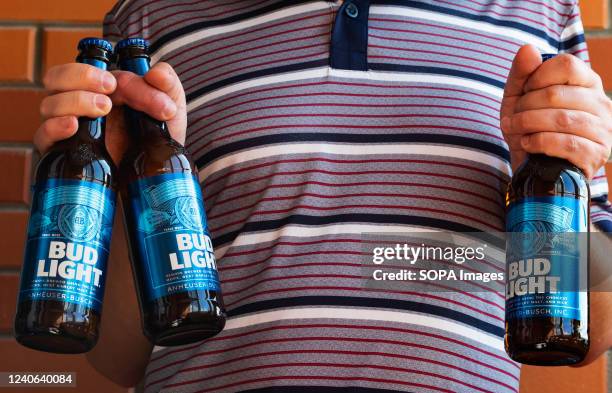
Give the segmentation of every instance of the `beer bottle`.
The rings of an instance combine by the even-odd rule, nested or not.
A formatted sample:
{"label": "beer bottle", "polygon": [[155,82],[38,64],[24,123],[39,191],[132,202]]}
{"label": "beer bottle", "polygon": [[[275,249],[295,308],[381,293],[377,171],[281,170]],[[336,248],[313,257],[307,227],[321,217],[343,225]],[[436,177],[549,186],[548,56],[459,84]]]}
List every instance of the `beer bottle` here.
{"label": "beer bottle", "polygon": [[[202,340],[221,332],[225,323],[225,314],[211,240],[207,227],[202,195],[194,163],[185,148],[171,137],[165,122],[158,121],[144,113],[125,107],[125,118],[131,143],[120,165],[120,190],[126,221],[131,261],[137,288],[144,334],[154,344],[164,346],[181,345]],[[117,61],[120,68],[144,76],[149,70],[148,44],[144,39],[133,38],[120,41],[116,46]]]}
{"label": "beer bottle", "polygon": [[[116,202],[115,167],[106,149],[104,141],[105,127],[105,117],[95,119],[83,117],[78,119],[78,129],[75,135],[52,146],[40,160],[35,171],[27,239],[14,330],[17,341],[30,348],[57,353],[81,353],[92,349],[97,340],[102,307],[107,261]],[[87,38],[79,41],[77,61],[105,70],[112,55],[112,45],[106,41],[95,38]]]}
{"label": "beer bottle", "polygon": [[[587,354],[589,347],[588,242],[590,192],[586,178],[580,169],[564,159],[550,157],[542,154],[530,154],[513,176],[508,188],[506,202],[507,211],[506,220],[507,241],[506,245],[507,265],[506,320],[505,348],[510,357],[517,362],[534,365],[569,365],[581,362]],[[542,55],[544,61],[555,55]]]}

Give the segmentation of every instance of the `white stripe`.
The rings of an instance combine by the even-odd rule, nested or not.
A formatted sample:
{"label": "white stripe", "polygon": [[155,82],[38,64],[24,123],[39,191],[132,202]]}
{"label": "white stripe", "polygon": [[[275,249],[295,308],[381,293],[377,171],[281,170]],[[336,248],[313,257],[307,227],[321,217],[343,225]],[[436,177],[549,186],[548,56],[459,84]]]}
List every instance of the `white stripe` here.
{"label": "white stripe", "polygon": [[[409,239],[418,238],[432,240],[436,239],[440,240],[440,236],[435,237],[435,233],[451,235],[452,243],[456,245],[474,246],[474,243],[479,241],[467,234],[462,234],[408,225],[384,224],[331,224],[322,226],[310,226],[288,225],[272,231],[240,234],[230,245],[215,249],[215,256],[217,260],[221,259],[230,247],[235,247],[253,245],[274,241],[280,238],[308,238],[324,236],[355,234],[372,236],[376,235],[387,236],[403,235],[411,237]],[[494,261],[501,261],[505,260],[505,251],[488,244],[485,255]]]}
{"label": "white stripe", "polygon": [[[449,320],[416,313],[385,310],[332,307],[305,307],[299,308],[276,310],[228,318],[223,331],[226,331],[268,323],[287,320],[328,319],[339,319],[407,323],[424,327],[437,331],[441,330],[449,333],[451,337],[455,335],[465,337],[467,341],[474,341],[498,351],[504,351],[502,339],[485,333],[481,331]],[[152,352],[157,352],[168,348],[155,346]]]}
{"label": "white stripe", "polygon": [[411,82],[429,84],[444,84],[463,87],[478,90],[494,97],[501,98],[503,95],[503,89],[473,80],[456,77],[422,73],[367,71],[358,71],[335,69],[328,67],[321,67],[302,71],[292,72],[257,78],[229,85],[201,96],[189,102],[186,108],[189,112],[211,101],[235,92],[243,91],[247,89],[278,83],[289,82],[311,79],[323,79],[331,77],[362,80],[400,82]]}
{"label": "white stripe", "polygon": [[566,26],[562,32],[560,39],[562,41],[564,41],[570,38],[580,34],[584,33],[584,31],[582,23],[580,18],[576,18],[576,22],[569,26]]}
{"label": "white stripe", "polygon": [[356,308],[328,307],[305,307],[270,311],[229,318],[225,326],[225,331],[285,320],[330,319],[339,319],[406,323],[417,325],[435,330],[442,330],[454,335],[458,335],[500,351],[504,350],[502,338],[489,335],[479,330],[451,321],[441,318],[409,312]]}
{"label": "white stripe", "polygon": [[595,185],[591,185],[590,192],[591,190],[591,197],[597,197],[603,195],[608,194],[608,186],[607,181],[602,181],[604,182],[599,182]]}
{"label": "white stripe", "polygon": [[282,19],[320,10],[330,10],[330,5],[328,2],[320,1],[318,2],[287,8],[257,17],[234,23],[216,27],[206,28],[199,30],[171,41],[159,48],[151,57],[152,61],[156,62],[165,55],[184,46],[190,45],[197,41],[212,37],[217,35],[224,34],[271,22]]}
{"label": "white stripe", "polygon": [[125,0],[120,6],[118,10],[116,11],[115,16],[120,15],[120,14],[127,5],[128,4],[129,4],[131,0]]}
{"label": "white stripe", "polygon": [[462,159],[487,165],[496,169],[504,174],[509,175],[510,171],[509,164],[497,156],[462,147],[455,147],[439,145],[417,144],[402,144],[398,143],[388,144],[349,144],[321,143],[296,143],[292,144],[281,144],[256,148],[235,153],[221,158],[205,166],[199,170],[199,178],[201,182],[216,172],[235,165],[262,158],[267,158],[289,154],[319,154],[342,155],[390,155],[394,154],[411,155],[425,155],[449,157]]}
{"label": "white stripe", "polygon": [[507,37],[514,40],[532,44],[536,46],[541,50],[548,52],[557,52],[557,48],[549,44],[546,40],[516,28],[499,26],[492,23],[480,21],[475,21],[464,18],[448,15],[441,13],[426,11],[404,6],[400,7],[390,6],[370,6],[370,14],[382,15],[403,16],[409,18],[423,19],[440,23],[455,25],[464,28],[472,29]]}

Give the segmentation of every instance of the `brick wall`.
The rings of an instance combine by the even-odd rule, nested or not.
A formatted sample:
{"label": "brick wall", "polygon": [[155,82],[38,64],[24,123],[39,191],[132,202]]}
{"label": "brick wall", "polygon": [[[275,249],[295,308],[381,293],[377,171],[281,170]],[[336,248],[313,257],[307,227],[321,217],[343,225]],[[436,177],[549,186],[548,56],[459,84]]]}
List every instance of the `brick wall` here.
{"label": "brick wall", "polygon": [[[98,375],[87,363],[83,356],[61,356],[36,352],[22,348],[10,337],[19,269],[21,262],[27,216],[28,190],[32,165],[36,158],[30,142],[33,134],[39,124],[38,105],[44,94],[41,88],[41,77],[46,69],[55,64],[72,61],[78,39],[84,36],[100,35],[100,19],[116,0],[95,0],[91,1],[73,0],[0,0],[0,53],[4,54],[0,66],[0,176],[0,248],[4,256],[0,259],[0,355],[0,371],[28,371],[37,370],[60,371],[77,371],[79,391],[112,393],[128,391],[112,384]],[[603,393],[605,389],[605,360],[585,369],[569,370],[565,368],[543,369],[526,366],[521,385],[521,393],[575,392]],[[584,0],[582,5],[585,23],[588,28],[593,67],[604,76],[607,88],[612,94],[612,32],[609,28],[609,5],[607,0]],[[51,393],[59,390],[45,389]]]}

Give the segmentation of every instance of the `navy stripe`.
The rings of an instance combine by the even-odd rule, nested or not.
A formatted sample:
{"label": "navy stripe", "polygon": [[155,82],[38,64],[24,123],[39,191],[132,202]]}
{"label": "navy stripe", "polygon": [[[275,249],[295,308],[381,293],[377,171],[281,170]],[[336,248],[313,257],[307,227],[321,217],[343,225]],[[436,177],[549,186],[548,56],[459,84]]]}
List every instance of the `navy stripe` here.
{"label": "navy stripe", "polygon": [[229,85],[251,79],[273,75],[276,75],[288,72],[298,71],[315,68],[326,66],[329,66],[329,60],[326,56],[324,59],[316,60],[307,62],[291,64],[244,73],[227,78],[202,87],[186,95],[187,102],[194,100],[200,96]]}
{"label": "navy stripe", "polygon": [[476,15],[462,11],[447,8],[431,4],[410,0],[372,0],[371,4],[404,6],[419,9],[430,11],[442,14],[450,15],[470,20],[476,21],[487,22],[497,26],[501,26],[513,28],[532,34],[545,40],[554,47],[558,47],[560,42],[556,39],[550,36],[543,31],[522,23],[511,21],[501,20],[485,15]]}
{"label": "navy stripe", "polygon": [[313,142],[346,143],[363,143],[367,144],[382,143],[429,143],[456,146],[462,146],[469,149],[477,149],[497,156],[508,162],[510,159],[508,150],[502,146],[489,142],[456,135],[418,133],[410,134],[379,134],[375,135],[343,133],[278,133],[280,134],[267,135],[251,138],[225,144],[211,150],[196,160],[196,164],[201,168],[221,157],[241,150],[273,144],[286,143]]}
{"label": "navy stripe", "polygon": [[309,2],[308,0],[285,0],[245,13],[235,15],[222,19],[217,20],[193,23],[187,25],[181,28],[172,31],[162,36],[158,39],[151,43],[149,51],[152,53],[156,52],[161,47],[170,41],[175,40],[181,37],[202,29],[231,24],[253,18],[285,8],[287,8]]}
{"label": "navy stripe", "polygon": [[433,315],[460,322],[493,335],[500,337],[504,337],[504,329],[496,325],[481,320],[475,317],[462,313],[458,311],[435,305],[428,304],[405,300],[358,297],[330,296],[305,296],[301,297],[283,298],[262,301],[246,304],[227,311],[228,317],[234,317],[251,313],[282,308],[288,308],[304,306],[336,306],[359,307],[402,310],[418,312],[428,315]]}
{"label": "navy stripe", "polygon": [[567,50],[572,48],[575,46],[585,42],[585,38],[584,34],[580,34],[559,43],[559,51],[567,51]]}
{"label": "navy stripe", "polygon": [[381,214],[350,213],[352,214],[340,214],[325,216],[293,215],[288,216],[281,219],[251,222],[247,222],[238,230],[227,233],[213,238],[213,243],[214,247],[219,247],[227,243],[234,241],[239,234],[247,232],[268,231],[275,230],[291,224],[315,226],[344,223],[363,223],[386,224],[400,224],[435,228],[455,232],[471,233],[480,239],[499,248],[505,248],[505,240],[495,236],[495,234],[484,232],[470,226],[447,220],[428,217],[396,214],[389,215]]}
{"label": "navy stripe", "polygon": [[370,70],[387,71],[421,73],[454,76],[473,80],[491,85],[503,89],[505,85],[505,82],[479,74],[460,70],[440,67],[407,65],[403,64],[383,63],[369,63]]}

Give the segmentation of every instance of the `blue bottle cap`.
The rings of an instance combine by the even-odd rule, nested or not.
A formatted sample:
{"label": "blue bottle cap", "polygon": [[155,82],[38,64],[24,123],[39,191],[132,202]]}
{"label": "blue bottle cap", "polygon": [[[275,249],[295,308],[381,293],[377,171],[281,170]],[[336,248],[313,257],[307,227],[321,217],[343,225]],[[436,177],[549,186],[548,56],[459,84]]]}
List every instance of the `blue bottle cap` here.
{"label": "blue bottle cap", "polygon": [[542,62],[544,62],[558,55],[559,54],[553,53],[543,53],[541,54]]}
{"label": "blue bottle cap", "polygon": [[135,46],[144,48],[146,50],[149,46],[149,42],[143,38],[142,38],[136,37],[138,38],[130,38],[124,39],[122,40],[117,43],[115,49],[118,50],[125,48],[129,46]]}
{"label": "blue bottle cap", "polygon": [[100,48],[104,50],[111,51],[113,50],[112,45],[107,41],[103,39],[92,37],[88,37],[80,40],[78,44],[77,49],[80,51],[92,46]]}

